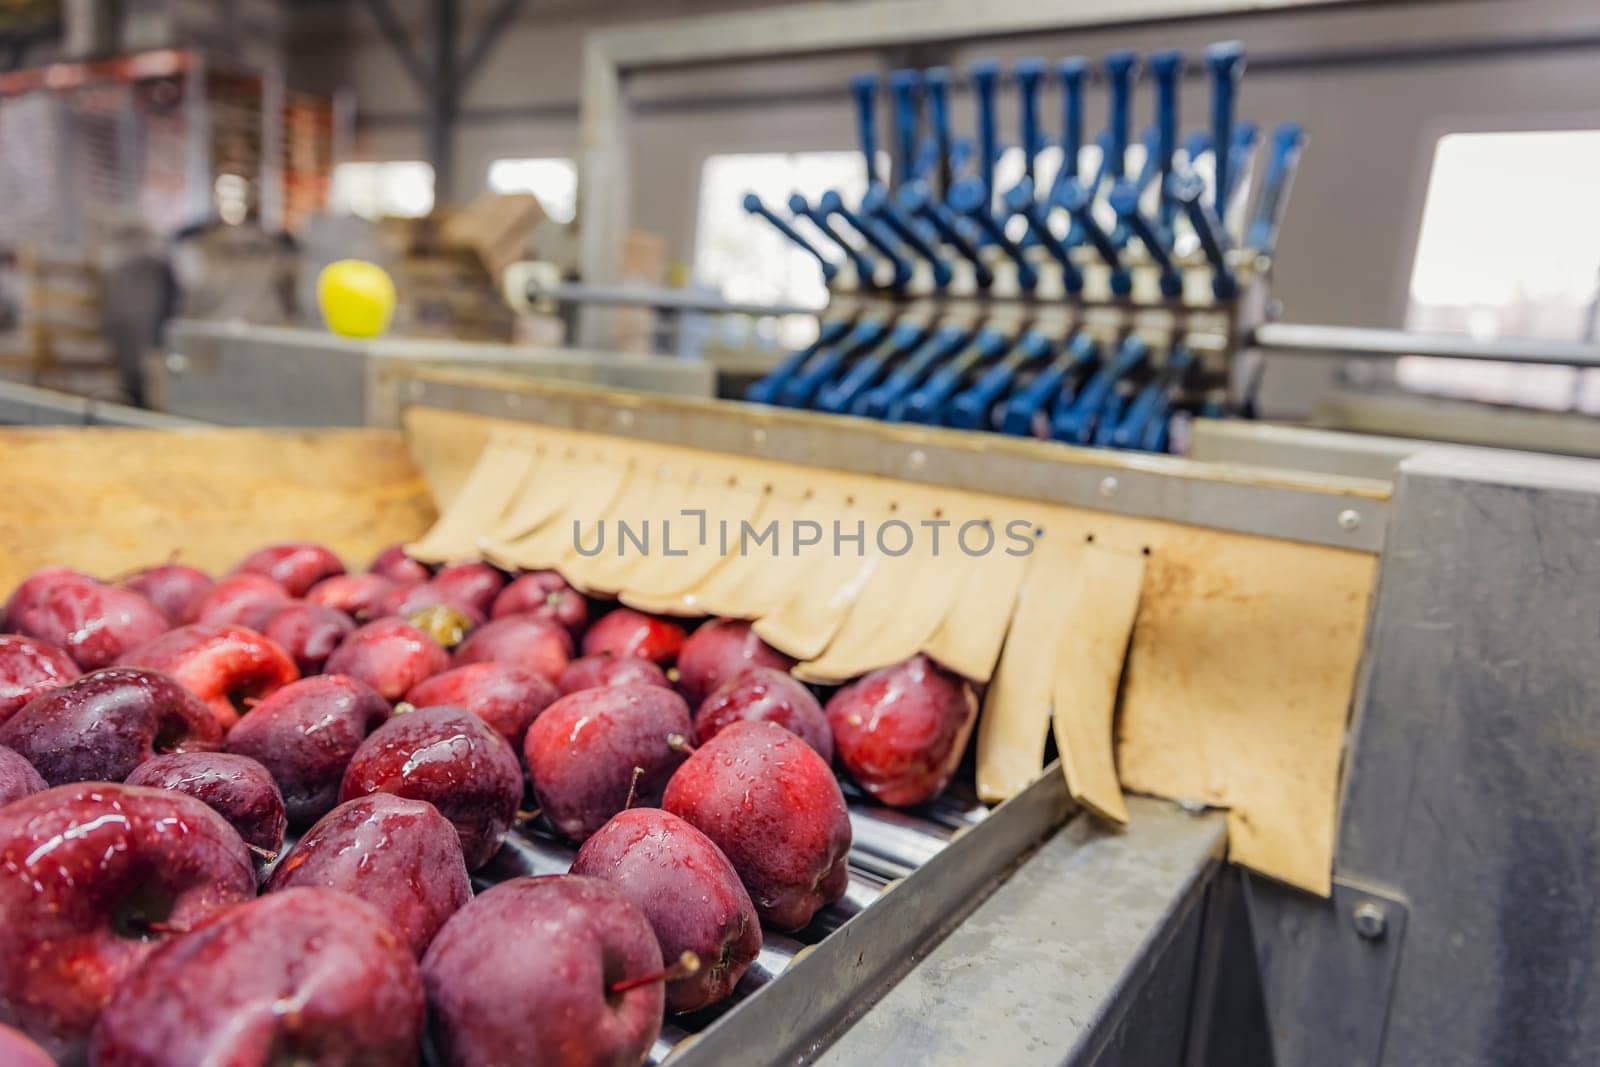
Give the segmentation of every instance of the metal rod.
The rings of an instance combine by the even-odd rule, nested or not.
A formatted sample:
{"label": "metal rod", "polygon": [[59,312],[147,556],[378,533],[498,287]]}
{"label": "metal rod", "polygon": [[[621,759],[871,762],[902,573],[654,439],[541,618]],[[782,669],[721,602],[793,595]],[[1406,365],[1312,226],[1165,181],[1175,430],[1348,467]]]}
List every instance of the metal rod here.
{"label": "metal rod", "polygon": [[808,306],[785,304],[757,304],[729,301],[684,290],[640,285],[601,285],[569,284],[547,287],[529,283],[528,300],[550,299],[562,304],[626,307],[647,307],[660,310],[767,316],[799,314],[816,315],[823,309]]}
{"label": "metal rod", "polygon": [[1445,334],[1431,334],[1406,331],[1302,324],[1275,323],[1257,327],[1250,345],[1259,350],[1284,353],[1365,355],[1395,357],[1412,356],[1600,368],[1600,346],[1573,342],[1525,340],[1481,340]]}

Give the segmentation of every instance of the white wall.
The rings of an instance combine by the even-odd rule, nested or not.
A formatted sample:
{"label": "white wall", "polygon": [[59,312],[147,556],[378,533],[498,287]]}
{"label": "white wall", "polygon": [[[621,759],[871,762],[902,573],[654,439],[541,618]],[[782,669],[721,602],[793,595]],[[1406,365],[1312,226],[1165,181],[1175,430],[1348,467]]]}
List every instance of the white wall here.
{"label": "white wall", "polygon": [[[1291,320],[1377,326],[1400,326],[1433,142],[1454,129],[1600,128],[1600,5],[1587,0],[1455,0],[1451,2],[1368,4],[1295,14],[1120,29],[919,54],[908,61],[965,63],[976,57],[1100,55],[1112,47],[1181,47],[1194,55],[1209,41],[1238,36],[1259,61],[1244,83],[1241,113],[1265,126],[1293,118],[1307,125],[1310,140],[1281,242],[1277,290]],[[883,61],[860,54],[818,60],[649,75],[631,87],[636,99],[650,101],[633,124],[633,223],[666,233],[675,257],[691,258],[698,174],[705,156],[718,152],[854,147],[851,109],[843,87],[848,74]],[[528,13],[508,32],[470,88],[457,146],[457,177],[463,192],[480,188],[490,160],[509,155],[574,155],[576,147],[576,93],[584,32],[625,18],[659,18],[719,6],[706,2],[555,4],[531,0]],[[373,157],[421,158],[421,104],[400,67],[358,3],[329,15],[303,19],[292,51],[294,81],[309,88],[354,87],[363,116],[358,148]],[[1200,81],[1186,86],[1185,128],[1201,123],[1206,99]],[[1513,205],[1486,205],[1483,225],[1514,224]],[[1390,61],[1371,54],[1386,47],[1413,53]],[[1104,114],[1097,96],[1089,104],[1092,129]],[[962,97],[955,113],[970,124],[970,103]],[[1460,55],[1451,45],[1460,41],[1477,42]]]}

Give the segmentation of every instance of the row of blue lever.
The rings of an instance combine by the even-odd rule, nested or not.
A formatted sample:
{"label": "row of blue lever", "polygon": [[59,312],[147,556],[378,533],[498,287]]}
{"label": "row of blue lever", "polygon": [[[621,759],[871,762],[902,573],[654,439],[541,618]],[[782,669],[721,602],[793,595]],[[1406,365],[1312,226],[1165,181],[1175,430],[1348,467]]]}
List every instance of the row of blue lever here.
{"label": "row of blue lever", "polygon": [[1166,451],[1170,416],[1188,388],[1194,365],[1192,353],[1182,344],[1173,347],[1159,367],[1148,344],[1136,335],[1126,335],[1109,354],[1085,332],[1075,332],[1064,342],[1029,329],[1016,338],[991,327],[896,325],[871,316],[856,322],[828,320],[813,344],[794,353],[746,393],[752,401],[884,419],[1044,437],[1075,443],[1154,451]]}
{"label": "row of blue lever", "polygon": [[[1159,269],[1162,295],[1175,299],[1185,288],[1174,250],[1180,216],[1195,235],[1212,271],[1212,288],[1218,300],[1228,300],[1238,291],[1226,252],[1235,244],[1227,225],[1241,174],[1250,172],[1258,137],[1256,126],[1235,119],[1236,90],[1244,67],[1244,50],[1235,41],[1209,47],[1205,59],[1212,86],[1209,128],[1188,134],[1178,152],[1178,103],[1184,57],[1176,51],[1154,52],[1145,62],[1155,86],[1155,121],[1142,135],[1146,159],[1138,176],[1125,173],[1138,56],[1128,50],[1111,53],[1101,63],[1109,91],[1109,122],[1095,140],[1102,150],[1098,173],[1090,177],[1078,173],[1088,61],[1076,56],[1049,67],[1041,60],[1021,60],[1011,71],[1018,94],[1024,177],[1008,191],[995,188],[995,166],[1002,151],[996,115],[1001,68],[991,61],[974,64],[968,72],[976,103],[976,142],[953,135],[950,120],[951,73],[946,69],[896,71],[888,78],[896,115],[892,166],[885,176],[878,165],[877,104],[879,76],[863,74],[852,80],[860,140],[868,174],[868,190],[853,210],[837,190],[827,191],[814,203],[797,194],[789,198],[786,218],[751,193],[744,204],[816,259],[830,284],[848,261],[861,287],[904,291],[923,263],[936,290],[951,285],[957,260],[968,263],[976,287],[988,290],[996,278],[987,249],[1011,261],[1019,289],[1032,292],[1039,283],[1039,262],[1027,250],[1040,247],[1059,270],[1067,293],[1081,293],[1085,281],[1072,249],[1084,246],[1109,269],[1112,294],[1125,297],[1133,287],[1125,250],[1136,239]],[[1241,241],[1259,253],[1272,252],[1305,135],[1292,122],[1275,130],[1260,197]],[[1048,189],[1042,189],[1037,159],[1049,141],[1042,132],[1038,92],[1052,75],[1062,88],[1061,162]],[[1012,240],[1006,224],[1019,215],[1027,225],[1026,238]],[[1051,215],[1059,210],[1071,220],[1063,236],[1051,227]],[[1211,157],[1212,181],[1208,184],[1194,167],[1203,156]],[[1107,203],[1117,223],[1108,230],[1096,208]],[[1141,206],[1154,186],[1157,211],[1151,215]],[[815,231],[822,243],[799,232],[801,222]],[[924,105],[933,130],[922,136]],[[835,247],[844,259],[831,259],[822,248]]]}

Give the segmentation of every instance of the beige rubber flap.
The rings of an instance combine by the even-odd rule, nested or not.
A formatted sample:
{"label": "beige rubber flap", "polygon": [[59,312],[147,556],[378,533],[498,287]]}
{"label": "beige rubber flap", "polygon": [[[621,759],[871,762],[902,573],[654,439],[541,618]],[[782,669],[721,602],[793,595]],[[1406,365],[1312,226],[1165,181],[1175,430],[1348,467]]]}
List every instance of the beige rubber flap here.
{"label": "beige rubber flap", "polygon": [[407,546],[408,554],[427,563],[448,563],[479,558],[484,534],[499,521],[528,484],[536,465],[534,448],[529,441],[497,437],[486,446],[467,478],[437,522],[423,538]]}
{"label": "beige rubber flap", "polygon": [[714,573],[731,558],[723,550],[724,542],[738,536],[747,525],[761,526],[764,510],[772,495],[770,487],[740,482],[736,477],[718,477],[695,488],[692,496],[669,522],[676,544],[671,555],[665,550],[643,562],[632,571],[620,599],[631,608],[654,613],[692,615],[702,612],[693,593]]}
{"label": "beige rubber flap", "polygon": [[978,725],[976,785],[979,797],[988,802],[998,802],[1017,794],[1039,777],[1043,764],[1050,724],[1055,655],[1063,637],[1074,629],[1069,595],[1081,564],[1081,548],[1056,529],[1048,528],[1036,543],[1019,590],[1010,627]]}
{"label": "beige rubber flap", "polygon": [[1055,652],[1052,722],[1061,765],[1072,797],[1093,813],[1123,826],[1127,821],[1127,811],[1118,778],[1113,749],[1113,727],[1117,696],[1141,591],[1145,567],[1143,555],[1129,555],[1090,547],[1083,550],[1067,591],[1065,610],[1070,621]]}
{"label": "beige rubber flap", "polygon": [[943,620],[923,648],[929,656],[950,670],[979,683],[990,682],[1006,635],[1030,556],[1017,547],[1008,546],[979,556],[973,563]]}

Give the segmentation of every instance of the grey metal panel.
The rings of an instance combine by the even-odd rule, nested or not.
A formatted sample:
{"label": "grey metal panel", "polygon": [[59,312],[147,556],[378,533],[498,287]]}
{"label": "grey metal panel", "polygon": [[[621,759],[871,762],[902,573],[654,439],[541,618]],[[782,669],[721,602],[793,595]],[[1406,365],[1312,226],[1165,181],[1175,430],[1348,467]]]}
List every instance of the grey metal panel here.
{"label": "grey metal panel", "polygon": [[1276,353],[1306,353],[1395,356],[1419,356],[1600,368],[1600,345],[1573,342],[1541,341],[1519,339],[1481,340],[1461,336],[1366,328],[1284,323],[1269,323],[1255,329],[1251,346]]}
{"label": "grey metal panel", "polygon": [[1498,448],[1544,451],[1600,458],[1600,419],[1581,413],[1519,409],[1448,398],[1396,392],[1371,392],[1348,389],[1330,389],[1318,397],[1309,419],[1322,428],[1399,436],[1431,441]]}
{"label": "grey metal panel", "polygon": [[855,1014],[873,1003],[906,967],[955,926],[995,883],[996,877],[1067,819],[1071,804],[1058,763],[1050,765],[1030,787],[996,808],[981,824],[960,835],[860,913],[790,965],[779,980],[762,988],[714,1025],[678,1049],[671,1058],[672,1067],[698,1067],[751,1060],[753,1049],[760,1049],[761,1062],[791,1062],[812,1053]]}
{"label": "grey metal panel", "polygon": [[715,370],[711,365],[689,360],[513,345],[401,339],[362,341],[339,338],[324,331],[182,320],[169,327],[167,357],[150,361],[149,386],[152,402],[162,410],[227,425],[322,427],[397,424],[401,398],[394,384],[408,366],[419,364],[494,369],[508,374],[639,388],[705,397],[714,391]]}
{"label": "grey metal panel", "polygon": [[1203,462],[1239,464],[1333,474],[1341,476],[1390,481],[1395,477],[1399,463],[1406,457],[1429,447],[1430,443],[1413,439],[1359,434],[1254,421],[1201,418],[1193,421],[1188,457]]}
{"label": "grey metal panel", "polygon": [[521,381],[496,375],[416,369],[405,389],[410,403],[481,414],[898,478],[917,482],[1371,552],[1381,547],[1390,486],[1383,482],[1197,463],[1174,457],[1085,448],[999,435],[904,425],[724,401],[712,402]]}
{"label": "grey metal panel", "polygon": [[[1380,1063],[1568,1064],[1594,1062],[1600,1055],[1600,926],[1595,920],[1596,886],[1600,886],[1600,729],[1595,710],[1600,689],[1600,574],[1600,463],[1559,458],[1438,448],[1404,461],[1379,580],[1349,762],[1335,865],[1340,882],[1387,887],[1409,910]],[[1336,1030],[1342,1015],[1326,1010],[1333,999],[1356,995],[1336,961],[1347,951],[1347,924],[1284,920],[1303,935],[1293,946],[1295,964],[1266,977],[1279,1063],[1311,1066],[1375,1062],[1348,1056]],[[1279,909],[1328,909],[1328,903],[1287,895],[1251,902],[1258,917]]]}
{"label": "grey metal panel", "polygon": [[156,429],[184,429],[205,426],[203,422],[117,404],[104,403],[83,397],[15,382],[0,382],[0,424],[34,426],[113,426]]}
{"label": "grey metal panel", "polygon": [[1151,1064],[1180,1062],[1205,888],[1222,855],[1226,828],[1221,814],[1188,814],[1172,803],[1129,797],[1130,821],[1125,833],[1107,832],[1081,816],[1047,842],[816,1060],[821,1064],[1059,1064]]}

